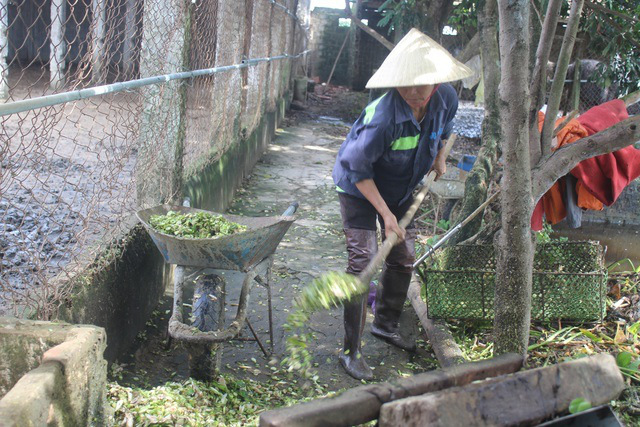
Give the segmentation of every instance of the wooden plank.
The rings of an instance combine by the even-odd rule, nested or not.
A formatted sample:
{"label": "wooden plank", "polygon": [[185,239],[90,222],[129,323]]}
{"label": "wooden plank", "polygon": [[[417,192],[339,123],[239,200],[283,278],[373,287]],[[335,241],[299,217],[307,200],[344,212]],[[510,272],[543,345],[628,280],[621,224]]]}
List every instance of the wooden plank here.
{"label": "wooden plank", "polygon": [[619,396],[625,385],[614,357],[608,354],[599,354],[594,356],[575,360],[542,368],[534,369],[477,383],[395,401],[383,405],[380,411],[379,426],[386,426],[486,426],[533,425],[556,414],[566,411],[573,400],[577,398],[583,398],[595,406],[606,403]]}
{"label": "wooden plank", "polygon": [[291,426],[309,427],[318,426],[348,426],[360,424],[377,419],[382,404],[395,400],[439,390],[450,387],[460,386],[489,377],[515,372],[522,366],[523,360],[522,356],[514,354],[506,354],[492,359],[455,366],[393,381],[353,388],[334,398],[317,400],[285,408],[265,412],[260,415],[260,427]]}
{"label": "wooden plank", "polygon": [[455,341],[448,328],[444,322],[437,322],[428,318],[427,307],[421,297],[421,286],[415,274],[413,274],[410,286],[408,292],[408,296],[429,340],[433,350],[441,366],[445,368],[466,362],[459,347]]}
{"label": "wooden plank", "polygon": [[133,78],[133,72],[136,68],[134,63],[137,59],[135,55],[135,50],[137,46],[137,38],[138,30],[136,21],[138,10],[137,0],[125,0],[125,33],[123,45],[123,58],[122,60],[126,76],[129,78]]}

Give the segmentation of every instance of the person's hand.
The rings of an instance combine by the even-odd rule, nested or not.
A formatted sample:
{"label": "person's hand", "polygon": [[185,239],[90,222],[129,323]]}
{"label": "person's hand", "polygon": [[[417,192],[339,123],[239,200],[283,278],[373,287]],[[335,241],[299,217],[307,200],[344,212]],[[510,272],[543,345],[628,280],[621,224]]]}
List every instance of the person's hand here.
{"label": "person's hand", "polygon": [[432,168],[430,169],[436,173],[436,178],[435,176],[434,181],[437,181],[440,177],[446,173],[446,159],[443,155],[438,155],[435,159]]}
{"label": "person's hand", "polygon": [[393,234],[396,234],[398,237],[398,242],[404,241],[405,237],[405,230],[399,226],[396,218],[393,214],[389,214],[389,215],[383,218],[385,230],[385,237],[388,238]]}

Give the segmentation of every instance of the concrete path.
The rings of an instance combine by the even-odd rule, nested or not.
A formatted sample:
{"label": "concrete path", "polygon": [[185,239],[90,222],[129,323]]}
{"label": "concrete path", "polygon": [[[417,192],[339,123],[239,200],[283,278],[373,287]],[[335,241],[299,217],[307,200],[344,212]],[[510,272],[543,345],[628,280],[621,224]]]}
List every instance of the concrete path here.
{"label": "concrete path", "polygon": [[[286,338],[282,326],[286,321],[296,295],[317,276],[329,271],[345,271],[346,255],[338,202],[331,176],[331,172],[336,154],[348,128],[329,119],[323,122],[301,121],[297,125],[279,130],[267,153],[256,166],[231,206],[228,212],[249,216],[269,216],[281,214],[293,200],[300,202],[297,218],[276,251],[273,266],[272,282],[275,352],[271,358],[265,358],[256,342],[236,341],[225,344],[223,352],[222,371],[257,378],[281,372],[280,360],[285,356],[284,351]],[[364,335],[363,352],[379,381],[436,368],[435,358],[418,327],[418,321],[408,304],[402,319],[403,329],[407,334],[418,338],[418,351],[412,354],[395,348],[372,336],[369,332],[372,316],[369,312]],[[309,325],[316,337],[311,347],[319,382],[334,390],[356,386],[361,382],[346,375],[339,364],[337,356],[341,348],[343,335],[342,308],[313,314]],[[170,373],[173,380],[188,376],[185,351],[175,344],[168,351],[157,344],[150,332],[148,345],[141,348],[130,361],[136,369],[143,369],[151,383],[159,383]],[[259,286],[254,286],[250,299],[248,318],[267,344],[267,292]],[[229,274],[227,288],[227,321],[234,316],[241,277],[236,274]],[[168,315],[164,310],[157,320],[154,330],[161,331]],[[170,293],[165,302],[165,308],[171,300]],[[251,336],[246,327],[243,336]]]}

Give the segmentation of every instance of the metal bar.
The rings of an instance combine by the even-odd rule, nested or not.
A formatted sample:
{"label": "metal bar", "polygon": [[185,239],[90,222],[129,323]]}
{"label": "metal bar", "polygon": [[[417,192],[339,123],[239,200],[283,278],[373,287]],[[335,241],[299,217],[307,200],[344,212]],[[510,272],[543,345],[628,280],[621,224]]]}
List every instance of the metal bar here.
{"label": "metal bar", "polygon": [[246,323],[259,346],[265,356],[265,357],[269,357],[270,355],[266,350],[260,339],[258,335],[251,324],[248,318],[247,317],[246,322]]}
{"label": "metal bar", "polygon": [[105,85],[84,89],[17,101],[0,105],[0,116],[12,114],[65,103],[107,94],[120,92],[150,85],[166,83],[173,80],[183,79],[203,76],[245,68],[263,62],[269,62],[282,59],[295,59],[311,51],[307,50],[296,55],[290,55],[286,54],[267,58],[259,58],[246,60],[239,64],[187,71],[155,76]]}
{"label": "metal bar", "polygon": [[437,242],[422,256],[412,265],[414,269],[422,263],[429,256],[437,249],[445,243],[450,237],[454,235],[463,227],[467,224],[480,213],[497,197],[500,192],[498,191],[486,200],[468,216],[462,221],[449,231]]}
{"label": "metal bar", "polygon": [[266,278],[267,282],[268,304],[268,318],[269,326],[270,348],[271,352],[273,355],[274,347],[273,321],[272,304],[272,295],[270,283],[271,279],[271,272],[272,268],[273,256],[271,256],[271,260],[269,265],[267,269]]}
{"label": "metal bar", "polygon": [[446,242],[450,237],[458,232],[462,228],[462,224],[458,224],[453,228],[446,233],[441,239],[432,246],[429,249],[426,253],[422,255],[419,259],[414,262],[413,267],[414,269],[422,263],[428,257]]}

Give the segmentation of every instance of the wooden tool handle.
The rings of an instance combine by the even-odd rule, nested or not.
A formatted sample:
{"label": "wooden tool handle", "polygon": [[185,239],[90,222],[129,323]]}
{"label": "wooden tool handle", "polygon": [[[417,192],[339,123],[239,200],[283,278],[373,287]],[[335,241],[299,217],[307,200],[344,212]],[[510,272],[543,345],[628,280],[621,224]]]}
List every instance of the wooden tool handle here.
{"label": "wooden tool handle", "polygon": [[[397,243],[399,238],[397,234],[393,233],[386,239],[381,247],[367,266],[358,276],[362,283],[369,283],[388,255],[393,247]],[[415,197],[413,202],[399,223],[400,228],[406,228],[413,218],[419,207],[428,193],[430,188],[436,177],[436,173],[432,170],[427,176],[426,181],[423,186],[419,189],[418,193]],[[456,138],[456,134],[452,134],[443,148],[443,155],[447,158]]]}

